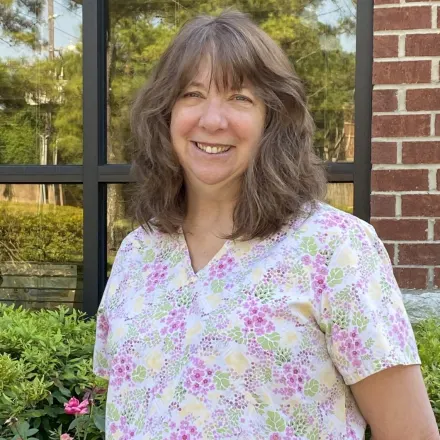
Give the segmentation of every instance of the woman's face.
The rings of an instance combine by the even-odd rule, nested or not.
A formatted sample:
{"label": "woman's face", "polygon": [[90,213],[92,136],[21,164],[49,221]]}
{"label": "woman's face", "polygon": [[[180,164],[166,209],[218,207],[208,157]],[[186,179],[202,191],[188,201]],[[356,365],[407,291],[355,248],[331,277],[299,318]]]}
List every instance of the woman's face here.
{"label": "woman's face", "polygon": [[197,186],[201,185],[220,186],[238,183],[249,165],[258,148],[264,127],[265,115],[265,107],[263,103],[256,95],[251,84],[244,84],[242,90],[217,90],[214,83],[210,84],[211,73],[210,68],[210,63],[206,62],[201,64],[198,74],[175,104],[172,110],[170,131],[173,147],[184,170],[187,182]]}

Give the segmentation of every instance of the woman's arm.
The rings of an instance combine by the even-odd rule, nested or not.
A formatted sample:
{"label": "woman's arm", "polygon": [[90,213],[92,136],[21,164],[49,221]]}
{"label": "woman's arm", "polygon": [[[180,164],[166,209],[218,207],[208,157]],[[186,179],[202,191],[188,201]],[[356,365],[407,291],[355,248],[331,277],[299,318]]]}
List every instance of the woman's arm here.
{"label": "woman's arm", "polygon": [[362,414],[371,428],[373,440],[439,440],[440,437],[433,412],[430,404],[420,369],[418,365],[398,366],[387,369],[372,375],[351,386],[352,392]]}

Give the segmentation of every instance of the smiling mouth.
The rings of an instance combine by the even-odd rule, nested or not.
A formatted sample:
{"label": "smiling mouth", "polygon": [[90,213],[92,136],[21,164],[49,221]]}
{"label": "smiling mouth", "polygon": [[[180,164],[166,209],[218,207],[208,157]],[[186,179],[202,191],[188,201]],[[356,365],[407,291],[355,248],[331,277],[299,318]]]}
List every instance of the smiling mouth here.
{"label": "smiling mouth", "polygon": [[230,150],[231,146],[224,145],[206,144],[197,142],[193,142],[194,145],[200,150],[206,153],[211,154],[219,154],[224,153]]}

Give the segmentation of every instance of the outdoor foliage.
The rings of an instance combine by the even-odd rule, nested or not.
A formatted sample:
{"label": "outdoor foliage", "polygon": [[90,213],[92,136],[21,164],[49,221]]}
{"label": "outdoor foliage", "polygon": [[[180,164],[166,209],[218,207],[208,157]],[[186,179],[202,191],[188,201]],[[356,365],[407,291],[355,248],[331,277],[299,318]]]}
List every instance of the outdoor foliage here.
{"label": "outdoor foliage", "polygon": [[[92,374],[92,356],[95,334],[95,320],[86,320],[82,313],[64,308],[60,308],[55,311],[33,311],[17,309],[0,304],[0,439],[13,439],[18,433],[22,440],[60,438],[60,434],[74,431],[87,429],[89,440],[104,439],[104,414],[106,382]],[[73,396],[83,403],[82,416]],[[66,410],[72,414],[66,414]]]}
{"label": "outdoor foliage", "polygon": [[33,205],[5,203],[0,203],[0,261],[54,262],[71,262],[82,261],[82,253],[83,217],[81,209],[68,206],[54,206],[46,205],[39,210]]}
{"label": "outdoor foliage", "polygon": [[[0,440],[14,438],[11,428],[4,425],[7,420],[20,430],[24,440],[24,433],[28,431],[28,438],[36,438],[40,440],[51,438],[60,438],[60,434],[69,432],[73,437],[75,429],[87,429],[88,433],[87,439],[98,440],[104,439],[104,413],[106,381],[96,377],[92,372],[92,354],[95,335],[95,320],[85,320],[84,315],[77,311],[60,308],[54,311],[30,311],[0,305],[0,427]],[[437,423],[440,429],[440,320],[429,319],[414,326],[420,354],[423,363],[422,371]],[[87,414],[74,416],[66,414],[64,404],[68,403],[67,408],[79,414],[81,403],[85,400],[89,401]],[[89,415],[93,407],[92,420]],[[75,396],[79,401],[71,399]],[[85,409],[86,403],[82,404]]]}
{"label": "outdoor foliage", "polygon": [[440,433],[440,323],[438,319],[430,319],[415,325],[415,330],[418,344],[419,352],[422,362],[422,371],[427,389]]}
{"label": "outdoor foliage", "polygon": [[[234,7],[249,14],[283,49],[305,84],[310,108],[316,123],[315,149],[322,158],[329,161],[345,159],[346,127],[353,123],[353,109],[355,66],[355,53],[346,50],[341,42],[341,36],[354,35],[355,0],[269,0],[265,2],[250,0],[183,0],[171,2],[157,2],[109,0],[110,22],[107,45],[107,108],[105,112],[107,119],[107,158],[110,163],[130,162],[129,108],[136,92],[149,76],[162,53],[184,22],[201,13],[215,14],[228,7]],[[65,47],[58,47],[53,59],[49,58],[48,42],[42,32],[47,26],[45,11],[46,0],[0,0],[0,41],[21,51],[26,49],[30,55],[24,58],[18,57],[0,58],[0,164],[78,164],[82,162],[83,138],[82,103],[83,98],[82,41]],[[121,186],[108,186],[108,250],[114,251],[118,244],[114,225],[126,216]],[[55,2],[67,14],[80,15],[81,0],[62,0]],[[325,4],[341,15],[330,24],[320,17],[320,8]]]}

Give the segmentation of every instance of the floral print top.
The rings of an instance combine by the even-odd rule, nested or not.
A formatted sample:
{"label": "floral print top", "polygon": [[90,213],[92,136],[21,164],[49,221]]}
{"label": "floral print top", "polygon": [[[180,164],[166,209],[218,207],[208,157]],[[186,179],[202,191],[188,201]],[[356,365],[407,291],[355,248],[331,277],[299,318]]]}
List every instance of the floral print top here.
{"label": "floral print top", "polygon": [[227,242],[206,267],[194,274],[183,234],[169,235],[156,231],[148,233],[139,227],[125,238],[119,250],[98,312],[94,367],[96,374],[110,379],[106,411],[106,439],[194,440],[199,439],[281,440],[363,440],[366,425],[350,391],[350,385],[391,366],[420,363],[414,336],[386,251],[371,225],[325,204],[318,204],[316,208],[282,228],[277,234],[263,240]]}

